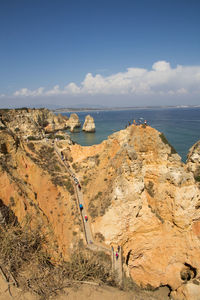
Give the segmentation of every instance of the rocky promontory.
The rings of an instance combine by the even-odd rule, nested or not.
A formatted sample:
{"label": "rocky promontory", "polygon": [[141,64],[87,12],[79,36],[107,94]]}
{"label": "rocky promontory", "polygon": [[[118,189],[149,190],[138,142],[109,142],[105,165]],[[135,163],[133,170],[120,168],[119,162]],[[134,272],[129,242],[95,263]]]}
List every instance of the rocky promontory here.
{"label": "rocky promontory", "polygon": [[24,138],[33,137],[36,139],[40,139],[44,138],[46,134],[54,133],[60,130],[70,129],[71,132],[73,132],[75,128],[80,128],[81,124],[78,117],[75,113],[71,114],[69,118],[60,114],[56,115],[52,112],[47,109],[35,109],[24,108],[20,109],[4,109],[0,110],[0,128],[6,127],[17,135],[19,135]]}
{"label": "rocky promontory", "polygon": [[95,127],[94,118],[92,116],[88,115],[85,117],[85,122],[84,122],[82,130],[86,132],[95,132]]}
{"label": "rocky promontory", "polygon": [[[36,136],[43,136],[46,123],[42,125],[38,121],[38,114],[34,110],[25,112],[26,118],[20,117],[19,111],[12,110],[1,115],[0,142],[0,222],[6,222],[6,216],[12,213],[17,219],[19,224],[23,224],[24,219],[30,219],[31,226],[47,234],[46,246],[51,254],[52,260],[56,260],[60,257],[69,260],[71,251],[78,245],[86,246],[85,236],[79,209],[77,205],[73,179],[67,171],[57,154],[56,149],[62,152],[69,167],[76,175],[80,183],[93,236],[100,243],[108,248],[121,246],[123,260],[123,269],[126,276],[131,278],[139,287],[155,289],[165,285],[170,288],[172,299],[185,300],[196,300],[195,295],[200,295],[200,195],[198,175],[199,169],[199,142],[190,150],[187,163],[183,163],[173,147],[168,142],[163,134],[148,126],[134,125],[113,134],[100,144],[86,147],[75,144],[66,139],[51,142],[44,139],[35,141],[26,140],[20,137],[26,134],[26,129],[29,135],[34,132]],[[61,124],[66,124],[67,120],[63,120]]]}

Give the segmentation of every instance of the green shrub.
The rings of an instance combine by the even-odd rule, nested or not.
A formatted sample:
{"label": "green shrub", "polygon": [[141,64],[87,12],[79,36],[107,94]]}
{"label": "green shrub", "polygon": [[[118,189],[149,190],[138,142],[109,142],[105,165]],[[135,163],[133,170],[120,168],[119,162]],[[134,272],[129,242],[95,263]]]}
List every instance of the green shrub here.
{"label": "green shrub", "polygon": [[27,139],[30,140],[39,140],[38,137],[32,136],[28,136]]}
{"label": "green shrub", "polygon": [[28,148],[33,152],[35,151],[35,147],[33,143],[31,142],[27,144]]}
{"label": "green shrub", "polygon": [[194,177],[197,182],[200,182],[200,175]]}
{"label": "green shrub", "polygon": [[56,138],[60,140],[64,140],[65,139],[64,136],[60,135],[55,135],[55,139]]}
{"label": "green shrub", "polygon": [[152,181],[149,181],[147,186],[146,184],[145,187],[145,188],[150,196],[153,197],[154,197],[155,194],[154,189],[154,185]]}
{"label": "green shrub", "polygon": [[65,180],[64,184],[67,189],[72,196],[74,193],[74,188],[70,180],[66,181]]}
{"label": "green shrub", "polygon": [[10,200],[10,206],[15,206],[15,201],[13,197],[11,195]]}
{"label": "green shrub", "polygon": [[107,197],[102,197],[103,193],[100,191],[93,197],[95,198],[90,199],[88,207],[88,211],[90,215],[93,219],[98,216],[103,216],[105,213],[107,209],[111,204],[111,198]]}
{"label": "green shrub", "polygon": [[95,235],[95,239],[99,242],[101,242],[105,241],[105,239],[104,235],[99,232],[98,231]]}

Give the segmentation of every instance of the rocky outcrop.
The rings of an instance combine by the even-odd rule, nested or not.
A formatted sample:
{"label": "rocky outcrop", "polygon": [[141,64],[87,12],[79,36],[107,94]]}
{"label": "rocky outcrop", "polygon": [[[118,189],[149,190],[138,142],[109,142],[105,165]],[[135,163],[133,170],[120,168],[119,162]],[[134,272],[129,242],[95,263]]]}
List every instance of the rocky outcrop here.
{"label": "rocky outcrop", "polygon": [[6,127],[10,130],[15,134],[25,139],[30,137],[36,139],[40,139],[44,138],[46,134],[54,133],[60,130],[70,129],[71,132],[73,132],[75,128],[80,128],[81,124],[77,115],[78,114],[71,114],[69,118],[60,114],[56,115],[52,112],[47,109],[33,109],[23,108],[21,109],[0,110],[0,129]]}
{"label": "rocky outcrop", "polygon": [[82,183],[85,197],[88,201],[88,209],[92,223],[93,233],[102,235],[107,245],[113,245],[116,250],[118,244],[122,246],[124,259],[124,269],[127,275],[132,277],[137,284],[143,287],[150,285],[154,288],[165,285],[169,286],[172,290],[177,292],[182,285],[197,279],[199,272],[200,255],[199,251],[200,243],[200,195],[198,187],[192,174],[182,162],[179,156],[163,135],[151,127],[137,126],[132,125],[126,129],[114,134],[101,144],[90,147],[72,146],[72,155],[76,170],[83,179]]}
{"label": "rocky outcrop", "polygon": [[[9,209],[16,217],[19,223],[30,222],[31,226],[38,229],[44,233],[47,238],[49,251],[54,259],[58,259],[60,255],[67,258],[77,241],[77,237],[84,239],[84,235],[80,226],[81,222],[77,209],[76,204],[73,185],[71,178],[58,158],[50,141],[43,140],[39,141],[31,141],[27,142],[20,140],[15,136],[6,130],[0,130],[0,225],[4,222]],[[59,142],[65,142],[65,146],[69,143],[65,140]]]}
{"label": "rocky outcrop", "polygon": [[74,114],[71,114],[69,119],[67,123],[68,127],[69,127],[71,132],[72,132],[76,129],[74,128],[80,128],[81,126],[81,122],[80,124],[79,118],[77,114],[73,113]]}
{"label": "rocky outcrop", "polygon": [[93,117],[89,115],[88,114],[85,118],[85,120],[82,130],[86,132],[95,132],[95,125]]}
{"label": "rocky outcrop", "polygon": [[4,129],[5,127],[5,126],[0,120],[0,129]]}
{"label": "rocky outcrop", "polygon": [[200,183],[200,141],[199,141],[193,145],[189,151],[186,164],[188,168],[189,171],[193,172],[195,180]]}
{"label": "rocky outcrop", "polygon": [[[173,147],[169,144],[163,134],[148,126],[131,125],[126,129],[113,134],[99,145],[84,147],[64,139],[57,142],[57,146],[62,150],[65,157],[80,180],[88,214],[94,236],[100,236],[102,241],[108,246],[116,249],[118,245],[122,246],[125,273],[133,279],[139,286],[156,288],[165,285],[171,288],[174,299],[187,299],[194,300],[198,290],[200,267],[200,195],[198,183],[195,179],[193,173],[198,167],[198,145],[189,153],[187,165],[183,163]],[[3,204],[10,208],[20,222],[28,215],[32,216],[33,223],[48,231],[51,238],[51,245],[57,245],[60,253],[66,258],[77,241],[82,238],[84,240],[78,209],[74,198],[71,179],[56,155],[50,141],[40,141],[26,142],[8,130],[0,129],[0,198]],[[4,118],[3,124],[7,124]],[[3,223],[3,214],[1,218]]]}
{"label": "rocky outcrop", "polygon": [[42,139],[45,135],[45,133],[56,132],[54,131],[66,129],[68,125],[68,118],[64,116],[60,115],[57,116],[47,109],[31,109],[26,108],[22,109],[13,110],[15,109],[7,110],[0,110],[0,120],[4,125],[6,127],[10,130],[17,135],[24,138],[33,137],[36,139]]}
{"label": "rocky outcrop", "polygon": [[181,286],[177,291],[173,291],[171,294],[172,299],[175,300],[199,300],[200,292],[200,288],[199,283],[197,280],[196,283],[189,283]]}
{"label": "rocky outcrop", "polygon": [[45,123],[48,125],[44,127],[45,133],[50,133],[55,132],[59,130],[62,130],[67,129],[68,125],[68,117],[61,115],[62,114],[55,115],[51,112],[49,112],[49,114],[47,118],[45,118]]}

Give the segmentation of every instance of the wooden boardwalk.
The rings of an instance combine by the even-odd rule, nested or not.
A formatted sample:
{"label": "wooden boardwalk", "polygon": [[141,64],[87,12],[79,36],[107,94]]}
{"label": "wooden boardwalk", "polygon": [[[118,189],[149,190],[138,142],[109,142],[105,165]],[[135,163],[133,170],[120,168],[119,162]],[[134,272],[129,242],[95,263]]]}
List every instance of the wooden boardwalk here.
{"label": "wooden boardwalk", "polygon": [[[118,258],[116,258],[116,253],[117,249],[112,249],[114,248],[107,247],[96,242],[93,238],[92,232],[90,224],[90,220],[85,221],[85,216],[88,216],[86,209],[86,207],[82,191],[78,186],[78,184],[75,184],[74,178],[77,178],[75,174],[72,171],[70,167],[69,163],[67,163],[65,159],[63,159],[61,155],[61,151],[57,148],[56,144],[54,142],[54,149],[57,155],[60,159],[68,172],[72,178],[74,187],[76,194],[76,198],[77,202],[78,210],[80,213],[81,217],[87,245],[87,249],[88,248],[94,251],[103,251],[111,255],[112,265],[112,269],[120,286],[122,285],[123,275],[122,253],[122,248],[118,253]],[[80,207],[81,203],[83,207],[81,210]]]}

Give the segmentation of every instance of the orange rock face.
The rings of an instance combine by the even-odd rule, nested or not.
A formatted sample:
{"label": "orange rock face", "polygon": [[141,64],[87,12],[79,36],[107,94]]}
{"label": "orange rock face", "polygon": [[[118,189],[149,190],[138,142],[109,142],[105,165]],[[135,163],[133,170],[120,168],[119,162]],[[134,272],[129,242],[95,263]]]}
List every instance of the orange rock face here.
{"label": "orange rock face", "polygon": [[200,254],[199,225],[200,214],[199,210],[200,192],[193,175],[168,143],[162,134],[150,127],[132,125],[126,129],[114,134],[106,141],[99,145],[88,147],[74,145],[71,149],[75,168],[82,180],[85,198],[88,204],[88,210],[92,219],[92,227],[94,235],[100,232],[104,237],[104,242],[109,245],[122,245],[124,260],[124,269],[134,280],[138,284],[144,287],[150,285],[155,288],[161,285],[169,285],[174,291],[185,282],[181,277],[181,272],[185,268],[189,271],[194,268],[199,273]]}
{"label": "orange rock face", "polygon": [[[112,135],[105,141],[100,144],[89,147],[85,147],[65,141],[57,142],[80,181],[86,205],[94,236],[101,236],[102,242],[110,246],[122,246],[124,262],[124,271],[139,285],[144,287],[150,285],[155,288],[164,285],[169,285],[177,294],[182,288],[183,283],[198,279],[200,268],[200,193],[198,185],[188,166],[181,162],[180,157],[168,143],[164,136],[156,130],[148,126],[142,126],[131,125],[126,130],[122,130]],[[2,131],[1,136],[1,142],[0,199],[11,208],[21,222],[28,213],[33,217],[33,223],[39,224],[52,236],[51,241],[55,241],[61,254],[67,258],[76,241],[80,238],[84,239],[77,207],[74,196],[67,189],[69,178],[61,163],[56,156],[51,145],[44,142],[21,143],[17,146],[13,137]]]}
{"label": "orange rock face", "polygon": [[13,211],[20,223],[29,221],[31,225],[39,227],[47,236],[49,243],[49,251],[58,257],[61,253],[63,257],[68,258],[75,242],[74,235],[75,232],[79,238],[83,237],[80,225],[81,222],[77,210],[75,195],[73,193],[73,183],[59,159],[55,154],[52,146],[44,142],[36,142],[20,143],[16,148],[16,142],[8,132],[1,133],[1,142],[0,146],[4,145],[3,149],[7,149],[5,153],[0,152],[0,198],[3,203]]}

